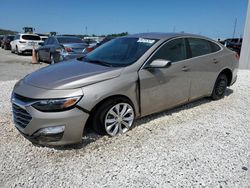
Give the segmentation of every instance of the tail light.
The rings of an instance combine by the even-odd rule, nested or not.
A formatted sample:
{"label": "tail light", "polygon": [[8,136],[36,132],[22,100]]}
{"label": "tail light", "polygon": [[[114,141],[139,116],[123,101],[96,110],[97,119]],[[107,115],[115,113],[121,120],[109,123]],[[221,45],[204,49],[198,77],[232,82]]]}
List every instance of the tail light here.
{"label": "tail light", "polygon": [[93,47],[87,47],[86,50],[88,52],[90,52],[94,50]]}
{"label": "tail light", "polygon": [[19,41],[19,43],[26,43],[26,41]]}
{"label": "tail light", "polygon": [[68,47],[65,47],[65,51],[70,52],[72,51],[72,49]]}

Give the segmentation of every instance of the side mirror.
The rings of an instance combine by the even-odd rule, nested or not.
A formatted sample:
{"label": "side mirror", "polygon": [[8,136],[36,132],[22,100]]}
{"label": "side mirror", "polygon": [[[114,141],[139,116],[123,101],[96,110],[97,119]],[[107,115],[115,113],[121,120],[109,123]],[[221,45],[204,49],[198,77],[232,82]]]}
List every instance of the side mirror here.
{"label": "side mirror", "polygon": [[151,63],[148,67],[149,68],[166,68],[170,66],[171,66],[172,63],[170,62],[172,61],[160,59],[157,59],[152,62]]}

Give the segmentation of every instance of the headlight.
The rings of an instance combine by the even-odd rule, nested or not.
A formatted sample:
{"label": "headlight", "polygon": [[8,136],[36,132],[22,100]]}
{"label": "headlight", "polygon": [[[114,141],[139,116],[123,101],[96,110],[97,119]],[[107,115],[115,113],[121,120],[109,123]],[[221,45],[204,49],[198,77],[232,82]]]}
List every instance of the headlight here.
{"label": "headlight", "polygon": [[81,96],[76,96],[78,97],[73,97],[61,99],[56,99],[40,100],[32,104],[33,107],[40,111],[45,112],[55,112],[68,110],[74,108],[74,107],[81,98]]}

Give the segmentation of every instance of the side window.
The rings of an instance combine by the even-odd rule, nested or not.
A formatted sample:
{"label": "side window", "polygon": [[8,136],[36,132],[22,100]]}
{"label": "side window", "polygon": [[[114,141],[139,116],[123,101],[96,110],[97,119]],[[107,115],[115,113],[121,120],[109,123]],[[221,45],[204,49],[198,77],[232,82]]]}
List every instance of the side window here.
{"label": "side window", "polygon": [[214,43],[209,41],[212,51],[212,52],[216,52],[220,50],[221,49],[220,46]]}
{"label": "side window", "polygon": [[195,57],[211,53],[213,52],[212,50],[212,46],[211,46],[209,41],[203,39],[195,38],[190,38],[188,39],[189,43],[191,49],[192,57]]}
{"label": "side window", "polygon": [[150,62],[151,62],[154,60],[159,59],[170,60],[171,62],[175,62],[180,61],[186,59],[187,59],[187,55],[186,50],[185,40],[183,39],[175,39],[168,42],[161,47],[153,56]]}

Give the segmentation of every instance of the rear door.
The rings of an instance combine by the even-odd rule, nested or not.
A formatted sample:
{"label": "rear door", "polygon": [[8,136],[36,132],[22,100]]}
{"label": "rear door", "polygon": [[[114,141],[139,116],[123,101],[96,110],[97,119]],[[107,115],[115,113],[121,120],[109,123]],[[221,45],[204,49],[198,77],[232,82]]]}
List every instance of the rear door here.
{"label": "rear door", "polygon": [[54,37],[49,37],[46,47],[45,45],[44,48],[45,46],[44,51],[44,56],[46,61],[50,61],[50,55],[51,49],[53,45]]}
{"label": "rear door", "polygon": [[46,39],[41,47],[39,47],[38,53],[39,51],[39,56],[42,60],[46,60],[45,57],[45,49],[48,43],[48,39]]}
{"label": "rear door", "polygon": [[168,60],[172,62],[172,65],[166,68],[146,68],[146,66],[139,71],[140,86],[141,108],[141,112],[142,116],[161,111],[168,108],[179,104],[188,101],[189,93],[190,81],[188,76],[186,64],[188,63],[187,54],[187,48],[186,44],[185,39],[181,38],[177,38],[165,43],[154,53],[147,63],[150,64],[153,60],[160,59]]}
{"label": "rear door", "polygon": [[199,38],[188,38],[187,40],[190,47],[191,53],[191,60],[188,65],[190,69],[189,73],[190,75],[191,82],[190,95],[190,100],[211,94],[213,89],[214,84],[221,66],[221,57],[219,52],[221,49],[221,47],[213,42],[205,39]]}

